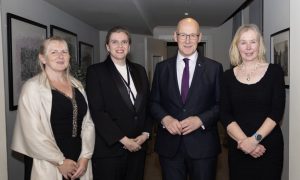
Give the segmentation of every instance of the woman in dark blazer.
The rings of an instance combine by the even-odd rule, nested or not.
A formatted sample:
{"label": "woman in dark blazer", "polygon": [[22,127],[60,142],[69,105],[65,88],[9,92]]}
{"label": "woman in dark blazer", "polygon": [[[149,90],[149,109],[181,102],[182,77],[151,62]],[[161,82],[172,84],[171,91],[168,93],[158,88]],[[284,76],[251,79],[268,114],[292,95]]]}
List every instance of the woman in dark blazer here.
{"label": "woman in dark blazer", "polygon": [[148,120],[147,114],[147,108],[149,89],[147,76],[144,68],[140,65],[128,61],[126,57],[130,50],[131,39],[128,31],[122,27],[113,27],[108,33],[106,37],[106,46],[108,53],[107,59],[103,62],[90,66],[87,71],[87,76],[86,87],[89,103],[91,115],[95,125],[96,135],[95,151],[92,159],[93,167],[94,180],[104,179],[105,180],[143,180],[145,156],[146,152],[145,146],[145,142],[149,137],[149,133],[151,129],[151,121]]}

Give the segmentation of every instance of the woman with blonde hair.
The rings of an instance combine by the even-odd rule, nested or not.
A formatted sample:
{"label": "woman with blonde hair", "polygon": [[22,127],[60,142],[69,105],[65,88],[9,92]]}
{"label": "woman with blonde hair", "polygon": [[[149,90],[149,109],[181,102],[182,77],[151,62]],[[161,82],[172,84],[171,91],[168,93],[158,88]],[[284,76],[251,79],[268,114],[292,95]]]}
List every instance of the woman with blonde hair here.
{"label": "woman with blonde hair", "polygon": [[67,179],[71,179],[92,180],[91,158],[94,149],[95,133],[94,126],[89,113],[87,101],[84,89],[80,82],[70,75],[69,71],[70,67],[70,56],[68,46],[66,41],[59,37],[50,37],[42,43],[38,57],[42,71],[38,74],[30,79],[23,85],[19,100],[18,109],[12,144],[11,148],[15,151],[25,155],[25,179],[37,180],[46,179],[56,180]]}
{"label": "woman with blonde hair", "polygon": [[228,70],[224,73],[221,94],[221,119],[230,137],[229,142],[229,158],[230,180],[280,180],[283,166],[283,138],[280,126],[280,122],[283,116],[285,103],[285,97],[284,76],[282,68],[278,65],[266,63],[265,54],[265,48],[261,34],[257,26],[253,24],[248,24],[240,27],[237,31],[234,37],[229,51],[231,62],[233,68]]}

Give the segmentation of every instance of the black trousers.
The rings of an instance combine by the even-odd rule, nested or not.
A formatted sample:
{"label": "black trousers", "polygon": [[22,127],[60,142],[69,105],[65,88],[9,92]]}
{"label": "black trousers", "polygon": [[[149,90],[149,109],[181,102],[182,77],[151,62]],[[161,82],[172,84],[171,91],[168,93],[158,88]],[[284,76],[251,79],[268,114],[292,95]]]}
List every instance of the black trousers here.
{"label": "black trousers", "polygon": [[215,180],[216,178],[216,173],[217,157],[207,158],[198,159],[194,159],[190,158],[186,151],[184,144],[184,143],[181,142],[180,148],[175,156],[171,158],[162,156],[159,156],[161,166],[162,170],[163,180],[187,180],[189,176],[189,180]]}
{"label": "black trousers", "polygon": [[143,180],[144,176],[144,172],[145,158],[146,152],[144,151],[139,151],[137,152],[129,152],[121,156],[114,157],[100,158],[94,158],[92,159],[93,171],[93,180]]}

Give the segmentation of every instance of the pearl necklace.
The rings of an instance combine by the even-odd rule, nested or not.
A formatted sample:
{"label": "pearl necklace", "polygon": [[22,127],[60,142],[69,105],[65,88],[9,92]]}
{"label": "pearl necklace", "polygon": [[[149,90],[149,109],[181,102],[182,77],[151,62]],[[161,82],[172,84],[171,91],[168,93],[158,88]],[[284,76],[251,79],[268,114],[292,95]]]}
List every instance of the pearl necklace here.
{"label": "pearl necklace", "polygon": [[244,64],[243,63],[239,65],[239,68],[240,72],[246,75],[246,80],[249,81],[251,80],[251,77],[256,70],[258,69],[259,65],[259,63],[257,63],[255,64],[253,69],[248,73],[243,71],[244,69],[245,71],[245,67],[246,68]]}

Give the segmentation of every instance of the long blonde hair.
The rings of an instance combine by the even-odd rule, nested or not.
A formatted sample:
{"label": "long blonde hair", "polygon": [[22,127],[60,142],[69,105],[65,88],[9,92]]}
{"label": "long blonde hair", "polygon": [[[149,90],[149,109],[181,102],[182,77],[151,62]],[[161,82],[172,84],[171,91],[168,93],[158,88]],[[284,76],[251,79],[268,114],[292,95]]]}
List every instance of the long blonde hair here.
{"label": "long blonde hair", "polygon": [[259,42],[258,59],[261,62],[266,62],[266,56],[265,58],[266,49],[264,43],[263,38],[258,27],[254,24],[247,24],[240,26],[236,32],[231,44],[229,51],[229,53],[231,65],[236,66],[241,64],[242,63],[242,59],[238,49],[238,45],[240,38],[243,33],[249,31],[247,30],[251,30],[253,31],[257,34],[257,38]]}

